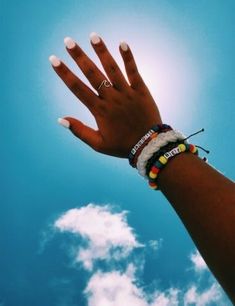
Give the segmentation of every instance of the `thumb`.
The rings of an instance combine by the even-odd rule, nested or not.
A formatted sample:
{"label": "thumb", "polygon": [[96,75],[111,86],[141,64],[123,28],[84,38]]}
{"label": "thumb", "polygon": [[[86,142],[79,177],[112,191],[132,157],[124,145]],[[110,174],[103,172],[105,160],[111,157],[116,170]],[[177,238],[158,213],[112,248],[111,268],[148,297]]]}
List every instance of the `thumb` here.
{"label": "thumb", "polygon": [[102,136],[98,130],[95,130],[84,124],[79,120],[71,117],[63,117],[65,118],[60,118],[58,119],[58,123],[65,127],[70,129],[74,135],[93,148],[94,150],[99,151],[101,147],[102,140]]}

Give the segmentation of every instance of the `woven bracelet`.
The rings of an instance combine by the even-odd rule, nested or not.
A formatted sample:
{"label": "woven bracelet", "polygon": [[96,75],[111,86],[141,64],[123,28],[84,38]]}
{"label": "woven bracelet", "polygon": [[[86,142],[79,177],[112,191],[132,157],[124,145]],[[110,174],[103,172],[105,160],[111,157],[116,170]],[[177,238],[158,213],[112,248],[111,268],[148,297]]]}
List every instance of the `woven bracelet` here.
{"label": "woven bracelet", "polygon": [[178,140],[184,141],[182,140],[186,137],[182,133],[176,130],[171,130],[164,133],[159,134],[157,138],[152,139],[143,149],[140,154],[136,165],[139,173],[142,176],[147,179],[146,168],[147,163],[150,158],[152,157],[155,152],[159,151],[159,150],[170,142],[175,142]]}
{"label": "woven bracelet", "polygon": [[155,133],[159,133],[164,130],[169,129],[173,130],[172,129],[169,125],[165,124],[159,124],[151,127],[149,131],[135,144],[131,150],[131,151],[128,156],[129,163],[132,167],[136,167],[136,163],[134,160],[136,155],[138,151],[140,152],[145,145],[151,140],[151,136]]}
{"label": "woven bracelet", "polygon": [[136,166],[138,158],[142,151],[145,146],[148,145],[149,142],[153,139],[157,137],[158,137],[159,134],[164,133],[168,131],[172,130],[172,128],[165,128],[167,129],[162,129],[161,131],[153,133],[150,138],[147,139],[137,151],[132,161],[131,160],[132,164],[131,163],[132,167],[136,168]]}

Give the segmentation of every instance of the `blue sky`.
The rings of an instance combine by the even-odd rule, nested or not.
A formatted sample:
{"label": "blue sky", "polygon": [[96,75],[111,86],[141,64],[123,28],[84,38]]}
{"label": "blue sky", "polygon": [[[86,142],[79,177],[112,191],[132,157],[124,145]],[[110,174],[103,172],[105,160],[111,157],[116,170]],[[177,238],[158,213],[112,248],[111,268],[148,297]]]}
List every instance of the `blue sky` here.
{"label": "blue sky", "polygon": [[[1,0],[0,11],[2,23],[1,34],[2,100],[1,136],[2,142],[1,158],[2,162],[0,221],[1,236],[0,269],[0,306],[31,305],[69,306],[80,305],[99,306],[95,280],[104,276],[98,273],[116,273],[116,278],[128,276],[126,280],[131,287],[136,281],[138,292],[149,292],[148,296],[138,302],[144,304],[153,293],[160,292],[170,299],[167,289],[176,287],[183,292],[176,302],[181,306],[188,291],[195,283],[198,287],[193,299],[203,299],[202,294],[208,291],[216,282],[205,266],[199,264],[200,270],[192,254],[201,262],[191,239],[175,212],[161,193],[150,190],[145,181],[128,164],[127,160],[107,156],[96,152],[57,124],[57,118],[70,115],[96,128],[95,120],[89,112],[64,85],[51,68],[48,58],[52,53],[62,58],[88,85],[88,82],[65,51],[63,40],[65,36],[72,36],[94,61],[102,68],[89,42],[89,34],[94,31],[102,37],[123,71],[124,67],[118,49],[119,42],[125,40],[131,47],[140,71],[159,107],[164,122],[188,135],[204,127],[205,132],[195,136],[191,141],[210,150],[209,162],[232,180],[235,176],[235,172],[228,155],[235,150],[233,121],[235,113],[234,99],[235,89],[233,82],[235,76],[234,1],[73,1],[9,1]],[[89,222],[72,234],[72,225],[62,232],[55,225],[56,220],[60,220],[73,208],[77,212],[91,207],[98,213],[105,204],[110,218],[124,211],[129,211],[124,219],[119,219],[121,227],[132,228],[132,238],[145,246],[141,248],[133,246],[126,256],[110,262],[109,252],[104,254],[102,260],[95,258],[92,270],[86,269],[82,260],[74,260],[82,245],[91,246],[94,236],[81,237],[83,232],[88,230]],[[222,291],[219,300],[202,305],[230,305]],[[89,285],[92,293],[90,298],[83,292]],[[215,297],[218,289],[214,289],[209,293]],[[121,249],[125,250],[126,244],[121,241]],[[117,246],[110,237],[114,250]],[[155,299],[156,305],[163,305]],[[91,178],[90,168],[94,172]],[[96,299],[96,303],[92,299],[92,294]]]}

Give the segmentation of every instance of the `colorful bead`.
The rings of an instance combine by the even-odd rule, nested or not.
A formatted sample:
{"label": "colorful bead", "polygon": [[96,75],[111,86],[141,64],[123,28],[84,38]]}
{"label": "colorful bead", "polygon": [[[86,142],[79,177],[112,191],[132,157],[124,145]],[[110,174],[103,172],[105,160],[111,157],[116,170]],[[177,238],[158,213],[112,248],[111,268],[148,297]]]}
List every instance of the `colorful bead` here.
{"label": "colorful bead", "polygon": [[156,168],[161,169],[165,166],[161,163],[161,162],[157,160],[154,164],[156,167]]}
{"label": "colorful bead", "polygon": [[190,145],[191,144],[186,143],[185,146],[186,147],[186,151],[189,151]]}
{"label": "colorful bead", "polygon": [[195,153],[196,153],[197,149],[195,145],[191,144],[190,143],[189,148],[190,152]]}
{"label": "colorful bead", "polygon": [[157,177],[157,173],[155,173],[151,171],[149,173],[149,177],[153,179],[155,179]]}
{"label": "colorful bead", "polygon": [[158,160],[164,165],[166,164],[168,160],[166,160],[168,159],[163,156],[160,156]]}
{"label": "colorful bead", "polygon": [[160,171],[159,167],[158,169],[154,164],[151,169],[152,172],[156,174]]}
{"label": "colorful bead", "polygon": [[[149,185],[152,189],[157,190],[159,189],[157,183],[156,183],[158,175],[162,168],[164,168],[166,164],[171,158],[168,158],[168,159],[164,156],[162,155],[152,164],[151,169],[148,174]],[[195,145],[186,143],[179,143],[178,145],[176,144],[175,148],[178,148],[180,152],[184,152],[189,151],[196,155],[198,155],[198,149]],[[169,153],[171,148],[169,148]]]}
{"label": "colorful bead", "polygon": [[156,183],[149,182],[149,186],[153,189],[157,189],[158,188]]}
{"label": "colorful bead", "polygon": [[164,124],[157,124],[159,125],[154,125],[138,142],[131,150],[131,151],[128,156],[129,163],[132,167],[136,168],[136,165],[138,157],[143,149],[148,143],[148,142],[157,137],[159,133],[167,132],[168,131],[172,130],[172,127],[168,125]]}
{"label": "colorful bead", "polygon": [[183,144],[179,144],[178,147],[182,153],[183,152],[186,151],[186,146]]}
{"label": "colorful bead", "polygon": [[149,137],[152,139],[157,137],[158,135],[157,131],[156,133],[153,134]]}

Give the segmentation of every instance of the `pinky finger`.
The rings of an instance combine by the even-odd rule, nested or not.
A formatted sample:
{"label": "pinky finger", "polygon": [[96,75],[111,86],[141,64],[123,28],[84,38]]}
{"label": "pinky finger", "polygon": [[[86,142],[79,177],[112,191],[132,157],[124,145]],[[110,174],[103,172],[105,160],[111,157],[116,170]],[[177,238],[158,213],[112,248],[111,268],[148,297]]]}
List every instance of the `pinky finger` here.
{"label": "pinky finger", "polygon": [[121,42],[119,46],[119,49],[124,62],[125,67],[127,75],[128,78],[132,88],[140,91],[144,90],[145,86],[144,82],[140,74],[139,73],[134,57],[129,47],[126,42]]}
{"label": "pinky finger", "polygon": [[65,118],[60,118],[58,119],[58,123],[67,128],[70,129],[73,134],[91,147],[96,151],[100,151],[102,142],[102,137],[99,131],[95,130],[84,124],[79,120],[71,117],[63,117]]}

